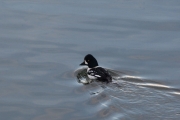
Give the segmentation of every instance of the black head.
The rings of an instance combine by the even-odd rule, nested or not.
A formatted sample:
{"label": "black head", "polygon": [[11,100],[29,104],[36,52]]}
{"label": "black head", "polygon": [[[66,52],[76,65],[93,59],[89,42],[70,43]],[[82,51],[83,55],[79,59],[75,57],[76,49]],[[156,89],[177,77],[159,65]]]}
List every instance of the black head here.
{"label": "black head", "polygon": [[90,54],[89,54],[85,56],[84,61],[79,65],[86,65],[90,68],[92,68],[98,66],[98,63],[96,59]]}

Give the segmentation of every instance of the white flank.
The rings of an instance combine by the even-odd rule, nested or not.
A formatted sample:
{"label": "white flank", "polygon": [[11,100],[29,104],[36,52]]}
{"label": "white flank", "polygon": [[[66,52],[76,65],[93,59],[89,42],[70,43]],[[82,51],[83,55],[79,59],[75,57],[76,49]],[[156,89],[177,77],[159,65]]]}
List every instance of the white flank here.
{"label": "white flank", "polygon": [[97,77],[89,75],[87,76],[91,79],[97,79]]}
{"label": "white flank", "polygon": [[94,76],[96,77],[100,77],[102,76],[96,75]]}
{"label": "white flank", "polygon": [[87,71],[88,72],[91,68],[88,68]]}

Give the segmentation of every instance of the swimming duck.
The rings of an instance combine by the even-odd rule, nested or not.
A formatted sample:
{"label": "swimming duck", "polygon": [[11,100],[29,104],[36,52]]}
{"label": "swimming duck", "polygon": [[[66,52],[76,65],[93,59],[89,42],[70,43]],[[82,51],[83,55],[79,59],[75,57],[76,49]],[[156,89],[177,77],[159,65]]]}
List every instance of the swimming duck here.
{"label": "swimming duck", "polygon": [[96,59],[91,54],[87,54],[84,58],[84,61],[79,65],[84,65],[88,66],[87,73],[88,77],[93,80],[98,80],[102,82],[108,82],[106,83],[112,82],[112,77],[109,73],[108,71],[103,68],[99,66],[98,67],[98,63]]}

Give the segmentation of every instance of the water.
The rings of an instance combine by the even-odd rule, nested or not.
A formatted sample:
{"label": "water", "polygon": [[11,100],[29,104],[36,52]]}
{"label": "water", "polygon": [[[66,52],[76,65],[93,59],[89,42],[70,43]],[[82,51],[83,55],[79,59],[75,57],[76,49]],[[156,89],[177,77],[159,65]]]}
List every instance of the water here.
{"label": "water", "polygon": [[[4,1],[0,0],[0,72],[0,120],[80,120],[84,119],[113,120],[137,120],[141,119],[158,120],[179,120],[180,116],[180,104],[179,100],[180,96],[179,72],[180,64],[179,46],[180,30],[180,7],[179,9],[180,1],[176,0],[168,1],[130,1],[106,1],[108,0],[84,1],[80,0],[76,1],[62,1],[53,0],[49,1],[45,0],[32,1],[24,0],[8,0]],[[105,84],[96,82],[86,85],[77,82],[76,76],[74,76],[74,71],[78,68],[84,57],[88,53],[93,54],[97,59],[100,65],[123,73],[123,77],[115,83]]]}

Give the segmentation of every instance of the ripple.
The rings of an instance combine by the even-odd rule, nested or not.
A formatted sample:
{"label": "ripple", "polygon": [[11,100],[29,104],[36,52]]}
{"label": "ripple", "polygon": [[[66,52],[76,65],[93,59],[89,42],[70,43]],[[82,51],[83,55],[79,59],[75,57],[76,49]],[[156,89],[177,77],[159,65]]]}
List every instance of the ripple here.
{"label": "ripple", "polygon": [[154,83],[137,83],[137,85],[149,87],[159,88],[160,90],[160,88],[165,89],[169,88],[171,87],[166,85]]}
{"label": "ripple", "polygon": [[171,94],[180,95],[180,92],[170,92]]}
{"label": "ripple", "polygon": [[[92,105],[95,105],[101,103],[102,106],[107,106],[107,104],[109,101],[110,100],[111,100],[109,95],[102,93],[101,93],[97,95],[92,97],[89,101],[88,103]],[[108,101],[108,102],[107,103],[107,101]]]}
{"label": "ripple", "polygon": [[[110,119],[114,120],[121,119],[128,119],[135,118],[144,119],[149,118],[147,119],[153,119],[155,118],[151,116],[154,116],[158,114],[154,111],[159,111],[159,118],[173,118],[175,117],[171,117],[180,110],[179,108],[175,109],[175,108],[179,103],[178,97],[180,94],[180,90],[164,84],[156,82],[156,80],[149,80],[144,78],[140,76],[137,76],[125,74],[126,72],[113,70],[106,68],[110,71],[114,73],[111,73],[112,77],[113,75],[117,77],[118,75],[118,79],[113,79],[113,83],[105,84],[101,82],[93,81],[92,83],[83,85],[80,90],[82,92],[79,94],[92,93],[90,97],[87,102],[84,102],[84,106],[89,105],[88,109],[94,112],[91,113],[97,113],[96,117],[94,118],[103,119]],[[77,79],[85,79],[87,78],[86,67],[82,67],[84,68],[78,68],[73,75],[78,76]],[[168,112],[163,110],[166,109],[170,111]],[[143,116],[145,114],[146,118]]]}

